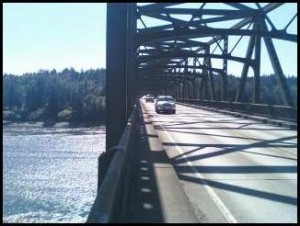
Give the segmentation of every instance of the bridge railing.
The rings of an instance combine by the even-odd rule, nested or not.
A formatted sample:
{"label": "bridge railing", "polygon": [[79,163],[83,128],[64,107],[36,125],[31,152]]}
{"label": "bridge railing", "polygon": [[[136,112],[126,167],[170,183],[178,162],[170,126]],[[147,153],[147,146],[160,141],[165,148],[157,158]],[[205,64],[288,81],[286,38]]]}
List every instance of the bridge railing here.
{"label": "bridge railing", "polygon": [[124,217],[124,212],[128,196],[129,180],[128,180],[135,148],[134,147],[136,133],[137,117],[137,111],[135,105],[118,145],[107,150],[100,155],[98,165],[98,193],[87,220],[87,223],[105,223],[116,222]]}
{"label": "bridge railing", "polygon": [[235,102],[223,101],[201,100],[195,99],[177,99],[178,102],[188,103],[190,104],[201,105],[214,108],[223,109],[231,111],[235,111],[253,115],[263,116],[270,117],[277,119],[286,120],[294,122],[297,122],[297,107],[271,105],[262,104],[244,103]]}

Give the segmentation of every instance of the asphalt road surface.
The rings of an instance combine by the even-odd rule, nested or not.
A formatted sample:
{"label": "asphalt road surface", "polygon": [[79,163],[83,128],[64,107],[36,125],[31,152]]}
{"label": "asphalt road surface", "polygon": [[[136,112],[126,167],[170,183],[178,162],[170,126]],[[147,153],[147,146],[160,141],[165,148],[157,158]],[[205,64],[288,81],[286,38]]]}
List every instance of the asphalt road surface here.
{"label": "asphalt road surface", "polygon": [[269,125],[252,120],[244,119],[209,111],[185,106],[177,104],[177,111],[175,115],[161,114],[155,113],[153,103],[143,103],[144,111],[149,114],[153,124],[167,154],[175,168],[178,177],[197,215],[202,222],[217,223],[297,223],[297,131],[286,128]]}

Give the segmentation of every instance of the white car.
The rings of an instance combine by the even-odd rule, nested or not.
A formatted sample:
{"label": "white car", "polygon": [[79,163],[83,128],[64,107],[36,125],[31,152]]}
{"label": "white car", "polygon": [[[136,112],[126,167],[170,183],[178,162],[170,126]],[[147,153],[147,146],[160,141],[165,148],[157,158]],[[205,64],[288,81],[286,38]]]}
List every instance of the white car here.
{"label": "white car", "polygon": [[155,109],[156,113],[166,112],[169,113],[175,114],[176,112],[176,104],[174,98],[171,96],[158,96],[155,102]]}

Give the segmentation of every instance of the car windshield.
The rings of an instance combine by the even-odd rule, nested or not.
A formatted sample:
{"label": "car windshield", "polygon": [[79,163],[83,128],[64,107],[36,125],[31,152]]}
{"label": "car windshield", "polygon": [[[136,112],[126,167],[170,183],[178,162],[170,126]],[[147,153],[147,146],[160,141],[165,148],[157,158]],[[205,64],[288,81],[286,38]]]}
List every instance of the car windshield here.
{"label": "car windshield", "polygon": [[174,99],[171,97],[166,96],[164,97],[160,97],[159,96],[158,101],[170,101],[174,102]]}

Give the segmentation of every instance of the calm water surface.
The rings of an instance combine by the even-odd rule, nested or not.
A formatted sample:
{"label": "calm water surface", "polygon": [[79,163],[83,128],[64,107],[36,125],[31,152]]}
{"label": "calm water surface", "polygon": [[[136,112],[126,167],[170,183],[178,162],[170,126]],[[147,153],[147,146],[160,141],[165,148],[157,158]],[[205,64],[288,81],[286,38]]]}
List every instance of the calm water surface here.
{"label": "calm water surface", "polygon": [[100,153],[105,150],[105,127],[81,128],[46,128],[15,125],[15,126],[3,126],[3,222],[34,222],[45,223],[68,222],[81,223],[86,221],[89,212],[96,196],[97,182],[97,159]]}

